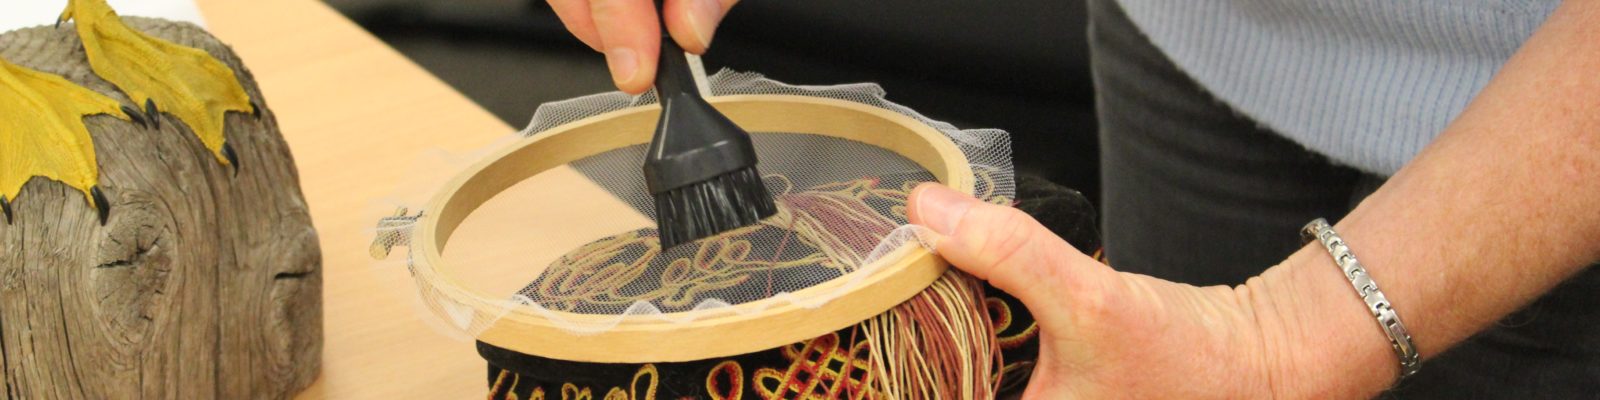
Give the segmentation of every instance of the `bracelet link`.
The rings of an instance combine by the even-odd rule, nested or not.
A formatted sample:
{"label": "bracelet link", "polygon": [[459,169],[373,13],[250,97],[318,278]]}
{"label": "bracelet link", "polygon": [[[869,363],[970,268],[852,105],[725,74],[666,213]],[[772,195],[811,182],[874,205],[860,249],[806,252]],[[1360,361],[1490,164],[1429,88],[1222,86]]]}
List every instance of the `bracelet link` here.
{"label": "bracelet link", "polygon": [[1400,367],[1399,378],[1403,379],[1416,373],[1420,368],[1421,360],[1408,332],[1390,303],[1342,238],[1333,229],[1325,219],[1319,218],[1310,222],[1302,229],[1301,236],[1306,243],[1317,241],[1326,249],[1372,314],[1387,337],[1398,359]]}

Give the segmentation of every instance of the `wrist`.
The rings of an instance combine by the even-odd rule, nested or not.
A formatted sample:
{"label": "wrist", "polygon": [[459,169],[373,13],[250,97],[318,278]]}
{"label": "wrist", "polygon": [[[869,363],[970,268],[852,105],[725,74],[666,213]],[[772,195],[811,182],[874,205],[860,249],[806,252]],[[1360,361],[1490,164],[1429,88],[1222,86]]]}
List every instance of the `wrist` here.
{"label": "wrist", "polygon": [[1333,260],[1319,247],[1307,245],[1283,262],[1235,289],[1242,303],[1252,310],[1262,343],[1259,350],[1265,359],[1264,368],[1258,375],[1269,382],[1274,399],[1330,398],[1370,398],[1392,384],[1399,369],[1394,353],[1363,302],[1353,290]]}

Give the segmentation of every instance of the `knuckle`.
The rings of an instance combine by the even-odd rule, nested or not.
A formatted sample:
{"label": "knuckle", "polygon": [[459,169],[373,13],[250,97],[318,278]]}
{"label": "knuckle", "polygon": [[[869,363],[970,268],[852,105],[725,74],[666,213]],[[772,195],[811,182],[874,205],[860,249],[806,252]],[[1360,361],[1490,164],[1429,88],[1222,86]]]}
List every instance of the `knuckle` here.
{"label": "knuckle", "polygon": [[1074,262],[1071,246],[1040,225],[1029,215],[1014,208],[995,205],[985,205],[972,209],[962,221],[958,232],[969,249],[977,252],[974,262],[981,264],[978,268],[996,285],[1013,293],[1031,291],[1050,291],[1082,286],[1073,282],[1071,263]]}
{"label": "knuckle", "polygon": [[1035,232],[1032,228],[1033,222],[1030,216],[1014,208],[990,205],[974,207],[960,224],[962,240],[971,244],[969,248],[977,251],[980,261],[992,276],[998,275],[1005,276],[1014,275],[1017,269],[1024,269],[1028,267],[1016,264],[1029,258],[1017,254],[1028,251],[1029,246],[1033,244]]}
{"label": "knuckle", "polygon": [[1117,305],[1119,299],[1113,296],[1108,291],[1097,288],[1079,288],[1073,295],[1077,311],[1096,320],[1104,321],[1116,316],[1116,311],[1120,309]]}
{"label": "knuckle", "polygon": [[1014,253],[1024,248],[1029,242],[1033,232],[1030,228],[1032,223],[1031,217],[1019,210],[1007,207],[986,205],[974,210],[980,219],[977,224],[979,229],[976,234],[983,245],[979,247],[987,254],[996,255],[1006,255]]}

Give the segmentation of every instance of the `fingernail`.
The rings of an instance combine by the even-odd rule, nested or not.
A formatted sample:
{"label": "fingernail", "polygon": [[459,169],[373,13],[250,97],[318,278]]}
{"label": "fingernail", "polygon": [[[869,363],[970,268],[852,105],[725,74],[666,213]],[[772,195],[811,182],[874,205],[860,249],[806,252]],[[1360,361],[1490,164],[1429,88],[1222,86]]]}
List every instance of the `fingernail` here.
{"label": "fingernail", "polygon": [[913,212],[921,224],[943,235],[953,235],[961,220],[968,211],[977,201],[970,196],[948,188],[942,185],[925,183],[918,187],[914,196],[915,202]]}
{"label": "fingernail", "polygon": [[695,0],[691,6],[687,16],[687,21],[696,35],[702,46],[709,48],[715,31],[716,25],[722,17],[722,7],[719,0]]}
{"label": "fingernail", "polygon": [[629,48],[614,48],[606,50],[606,58],[615,83],[621,85],[632,81],[636,74],[638,69],[638,57],[636,52]]}

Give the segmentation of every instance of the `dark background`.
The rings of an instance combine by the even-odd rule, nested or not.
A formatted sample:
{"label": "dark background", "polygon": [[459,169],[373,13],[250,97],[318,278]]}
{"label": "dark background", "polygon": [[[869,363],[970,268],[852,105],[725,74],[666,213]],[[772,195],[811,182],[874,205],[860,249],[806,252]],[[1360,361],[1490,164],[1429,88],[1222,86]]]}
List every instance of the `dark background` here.
{"label": "dark background", "polygon": [[[1098,169],[1092,87],[1089,76],[1083,3],[1073,0],[747,0],[734,7],[717,34],[711,52],[704,57],[709,72],[724,67],[760,73],[790,84],[824,84],[877,82],[886,88],[889,99],[963,128],[1000,128],[1012,133],[1014,156],[1019,172],[1039,176],[1079,190],[1098,203]],[[519,127],[526,124],[536,106],[545,102],[613,90],[603,58],[567,33],[543,0],[326,0],[328,3],[508,123]]]}

